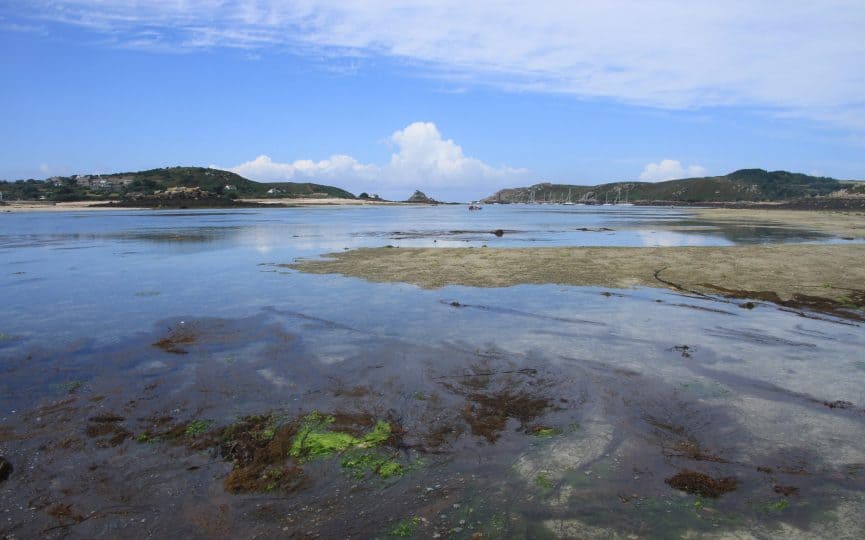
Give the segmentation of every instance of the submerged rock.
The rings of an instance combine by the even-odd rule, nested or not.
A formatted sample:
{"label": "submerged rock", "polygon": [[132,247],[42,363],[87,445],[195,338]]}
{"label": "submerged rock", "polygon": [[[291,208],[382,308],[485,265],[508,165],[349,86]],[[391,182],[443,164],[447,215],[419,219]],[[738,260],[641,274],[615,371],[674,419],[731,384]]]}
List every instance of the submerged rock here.
{"label": "submerged rock", "polygon": [[9,478],[13,470],[12,465],[4,457],[0,456],[0,482],[2,482]]}
{"label": "submerged rock", "polygon": [[613,427],[607,423],[597,422],[586,422],[581,424],[579,430],[568,434],[564,434],[559,438],[552,438],[549,444],[536,446],[519,457],[514,464],[514,470],[528,483],[532,483],[540,473],[544,473],[552,484],[557,484],[569,471],[581,469],[610,451],[610,446],[613,441]]}
{"label": "submerged rock", "polygon": [[727,477],[716,479],[704,473],[684,469],[672,477],[665,480],[667,484],[676,489],[692,494],[696,494],[705,497],[716,498],[725,493],[735,490],[738,486],[738,481],[733,477]]}

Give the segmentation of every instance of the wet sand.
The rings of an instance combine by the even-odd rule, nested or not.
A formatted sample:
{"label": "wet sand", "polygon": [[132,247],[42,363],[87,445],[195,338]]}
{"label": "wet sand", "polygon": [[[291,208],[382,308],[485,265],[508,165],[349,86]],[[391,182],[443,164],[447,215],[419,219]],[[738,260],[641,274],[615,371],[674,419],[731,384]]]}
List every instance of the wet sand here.
{"label": "wet sand", "polygon": [[486,248],[401,249],[391,248],[362,249],[329,255],[325,260],[300,260],[287,266],[304,272],[320,274],[336,273],[377,282],[407,282],[426,288],[460,285],[479,287],[503,287],[521,284],[559,284],[624,288],[637,286],[666,287],[709,294],[727,291],[775,292],[782,301],[804,295],[844,303],[859,303],[853,298],[865,288],[865,245],[821,245],[791,244],[759,246],[634,248],[604,247],[496,249]]}
{"label": "wet sand", "polygon": [[697,217],[701,220],[718,223],[738,224],[757,223],[763,226],[767,225],[790,229],[808,229],[837,235],[841,237],[860,238],[865,238],[865,212],[831,211],[786,210],[778,209],[741,209],[705,208],[693,210]]}

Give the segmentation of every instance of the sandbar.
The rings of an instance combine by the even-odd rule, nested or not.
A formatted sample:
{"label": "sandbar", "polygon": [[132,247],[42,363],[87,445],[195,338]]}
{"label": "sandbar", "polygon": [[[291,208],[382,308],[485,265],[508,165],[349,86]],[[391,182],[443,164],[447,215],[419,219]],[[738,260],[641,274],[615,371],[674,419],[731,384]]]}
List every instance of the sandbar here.
{"label": "sandbar", "polygon": [[325,274],[336,273],[376,282],[406,282],[425,288],[438,288],[450,285],[481,287],[504,287],[522,284],[554,284],[624,288],[639,286],[665,287],[711,294],[721,291],[771,291],[783,300],[793,299],[800,294],[848,304],[865,288],[865,244],[852,244],[791,244],[720,247],[593,247],[525,248],[366,248],[332,254],[321,260],[300,260],[286,266],[306,273]]}

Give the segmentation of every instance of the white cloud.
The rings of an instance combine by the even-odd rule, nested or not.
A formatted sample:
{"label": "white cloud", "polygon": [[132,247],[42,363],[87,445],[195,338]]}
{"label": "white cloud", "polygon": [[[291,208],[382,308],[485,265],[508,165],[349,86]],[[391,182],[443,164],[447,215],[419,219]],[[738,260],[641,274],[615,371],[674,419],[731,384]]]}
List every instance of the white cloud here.
{"label": "white cloud", "polygon": [[393,133],[387,140],[396,150],[385,165],[365,164],[348,155],[335,155],[322,161],[298,160],[288,163],[279,163],[265,155],[227,169],[256,181],[282,181],[330,183],[357,193],[364,191],[378,193],[388,198],[403,199],[409,196],[414,189],[419,189],[436,198],[469,199],[487,195],[492,188],[529,179],[529,170],[507,167],[495,167],[465,155],[461,147],[452,140],[443,138],[436,125],[430,122],[415,122]]}
{"label": "white cloud", "polygon": [[342,155],[335,155],[327,159],[316,162],[309,160],[298,160],[291,163],[284,163],[274,162],[268,155],[261,155],[254,159],[228,169],[246,178],[268,181],[314,181],[319,182],[339,180],[346,178],[369,180],[375,179],[380,173],[379,168],[374,165],[368,165],[362,164],[350,156]]}
{"label": "white cloud", "polygon": [[685,4],[674,0],[575,2],[571,0],[472,2],[444,0],[407,3],[394,0],[154,0],[142,3],[125,0],[32,0],[15,2],[15,17],[80,25],[110,36],[118,45],[146,47],[150,44],[158,50],[227,47],[248,49],[285,48],[301,53],[313,52],[327,58],[384,55],[408,61],[434,75],[452,78],[458,85],[489,84],[512,90],[566,93],[585,98],[608,98],[623,102],[665,108],[687,108],[734,105],[769,109],[772,113],[805,118],[856,129],[865,129],[865,111],[861,106],[865,85],[863,73],[865,5],[861,0],[785,0],[782,7],[769,0],[693,0]]}
{"label": "white cloud", "polygon": [[677,179],[700,177],[705,176],[707,172],[704,167],[697,165],[691,165],[685,168],[679,160],[665,159],[657,163],[650,163],[645,166],[643,171],[640,175],[640,180],[650,182],[654,182]]}
{"label": "white cloud", "polygon": [[389,140],[397,149],[387,166],[383,168],[382,175],[385,182],[392,185],[407,185],[420,184],[430,186],[456,186],[469,184],[480,186],[488,186],[511,180],[523,179],[528,175],[528,170],[506,167],[493,167],[477,159],[465,156],[461,147],[452,140],[443,139],[435,124],[430,122],[415,122],[403,129],[393,133]]}

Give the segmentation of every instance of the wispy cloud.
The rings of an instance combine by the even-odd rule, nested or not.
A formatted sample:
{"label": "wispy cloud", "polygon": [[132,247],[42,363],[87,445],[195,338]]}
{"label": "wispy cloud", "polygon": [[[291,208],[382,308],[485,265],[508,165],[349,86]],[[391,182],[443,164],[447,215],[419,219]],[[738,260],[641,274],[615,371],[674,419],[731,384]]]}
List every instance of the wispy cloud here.
{"label": "wispy cloud", "polygon": [[362,163],[348,155],[337,155],[318,161],[304,159],[291,162],[277,162],[266,154],[227,169],[250,179],[262,181],[308,181],[320,183],[334,183],[356,193],[363,191],[378,193],[390,198],[405,198],[415,189],[428,190],[432,194],[448,192],[449,196],[476,198],[493,188],[502,186],[510,182],[522,182],[531,178],[528,169],[493,166],[466,155],[461,147],[452,140],[443,138],[436,125],[430,122],[415,122],[395,132],[384,141],[395,147],[389,162],[383,165]]}
{"label": "wispy cloud", "polygon": [[516,91],[568,93],[585,99],[604,98],[632,104],[675,109],[715,106],[742,106],[766,108],[770,113],[801,117],[852,129],[865,129],[861,95],[865,95],[865,42],[860,35],[865,23],[865,4],[860,0],[788,0],[783,3],[755,0],[695,0],[686,3],[670,0],[583,2],[549,0],[541,3],[507,0],[492,3],[445,0],[419,2],[308,0],[153,0],[144,3],[121,0],[12,0],[18,19],[78,25],[145,48],[149,42],[137,36],[145,29],[158,32],[161,38],[149,41],[160,51],[168,41],[172,47],[194,49],[223,47],[254,49],[277,47],[330,55],[383,55],[405,60],[433,75],[455,80],[457,85],[486,84]]}

